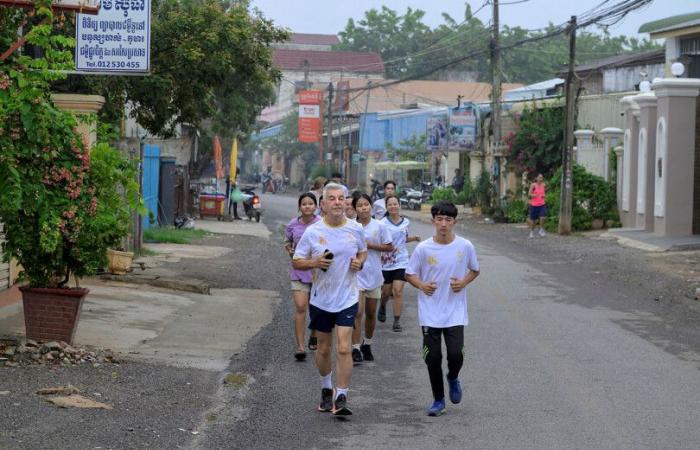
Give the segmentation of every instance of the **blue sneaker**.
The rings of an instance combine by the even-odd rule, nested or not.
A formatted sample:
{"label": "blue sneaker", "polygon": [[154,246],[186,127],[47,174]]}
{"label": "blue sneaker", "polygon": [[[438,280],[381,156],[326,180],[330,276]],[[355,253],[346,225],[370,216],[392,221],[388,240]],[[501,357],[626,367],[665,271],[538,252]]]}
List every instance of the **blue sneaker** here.
{"label": "blue sneaker", "polygon": [[462,396],[462,392],[461,385],[459,379],[449,380],[448,378],[449,390],[449,395],[450,399],[453,404],[457,404],[461,402]]}
{"label": "blue sneaker", "polygon": [[444,412],[445,408],[445,402],[444,398],[439,400],[435,400],[432,405],[427,411],[427,415],[430,416],[434,417],[439,416]]}

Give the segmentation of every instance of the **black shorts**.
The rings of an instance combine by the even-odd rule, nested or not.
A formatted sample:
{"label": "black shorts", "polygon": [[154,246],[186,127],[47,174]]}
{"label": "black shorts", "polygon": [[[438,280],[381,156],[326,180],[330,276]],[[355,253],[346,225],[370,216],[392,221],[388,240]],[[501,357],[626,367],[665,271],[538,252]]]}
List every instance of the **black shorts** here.
{"label": "black shorts", "polygon": [[529,208],[529,216],[530,220],[537,220],[547,215],[546,206],[544,205],[538,206],[534,206],[530,205]]}
{"label": "black shorts", "polygon": [[382,271],[384,280],[384,284],[391,284],[395,281],[406,281],[405,274],[405,269],[394,269],[396,270]]}
{"label": "black shorts", "polygon": [[356,303],[351,306],[338,312],[329,312],[321,309],[313,305],[309,305],[310,320],[309,329],[327,333],[331,332],[335,326],[340,326],[353,327],[358,310],[358,303]]}

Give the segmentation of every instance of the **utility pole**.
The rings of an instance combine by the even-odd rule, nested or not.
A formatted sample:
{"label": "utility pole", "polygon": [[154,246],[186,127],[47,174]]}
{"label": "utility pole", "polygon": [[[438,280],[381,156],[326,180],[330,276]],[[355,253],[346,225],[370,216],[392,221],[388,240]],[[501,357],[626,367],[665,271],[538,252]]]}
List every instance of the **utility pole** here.
{"label": "utility pole", "polygon": [[[492,0],[493,22],[493,26],[491,44],[491,53],[492,97],[491,126],[493,139],[492,144],[493,144],[492,151],[495,151],[501,144],[501,90],[500,67],[500,59],[499,36],[500,31],[499,20],[499,0]],[[497,198],[500,198],[500,156],[494,155],[494,161],[499,170],[493,174],[497,176],[495,184]]]}
{"label": "utility pole", "polygon": [[573,189],[572,168],[573,146],[573,134],[575,122],[576,100],[576,87],[577,83],[575,75],[575,61],[577,17],[572,15],[569,26],[570,43],[569,54],[569,63],[566,81],[566,111],[564,135],[564,139],[562,153],[562,169],[560,203],[558,230],[559,234],[568,235],[571,233],[572,223],[572,193]]}
{"label": "utility pole", "polygon": [[327,151],[332,153],[333,151],[332,130],[333,132],[332,125],[332,116],[333,94],[333,86],[332,82],[329,82],[328,89],[329,93],[328,97],[327,120],[328,120],[327,131]]}

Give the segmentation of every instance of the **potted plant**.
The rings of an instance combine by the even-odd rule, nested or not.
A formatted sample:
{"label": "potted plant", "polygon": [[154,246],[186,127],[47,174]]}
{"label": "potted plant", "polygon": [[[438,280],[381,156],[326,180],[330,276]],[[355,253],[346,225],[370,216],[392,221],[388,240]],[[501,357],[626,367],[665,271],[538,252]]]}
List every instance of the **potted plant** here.
{"label": "potted plant", "polygon": [[[128,232],[130,207],[141,208],[133,168],[117,151],[106,144],[97,144],[91,152],[77,131],[78,119],[72,114],[57,108],[50,99],[50,84],[61,76],[55,70],[71,68],[71,54],[64,49],[72,42],[67,37],[51,35],[52,14],[49,0],[38,0],[36,14],[40,20],[26,35],[28,43],[44,49],[45,58],[35,59],[18,53],[0,63],[0,187],[0,222],[4,222],[5,242],[1,251],[5,260],[16,259],[22,269],[20,276],[27,336],[35,339],[72,341],[83,301],[89,290],[79,287],[79,278],[91,275],[106,264],[106,249],[117,245]],[[74,281],[76,287],[69,287],[69,281]]]}

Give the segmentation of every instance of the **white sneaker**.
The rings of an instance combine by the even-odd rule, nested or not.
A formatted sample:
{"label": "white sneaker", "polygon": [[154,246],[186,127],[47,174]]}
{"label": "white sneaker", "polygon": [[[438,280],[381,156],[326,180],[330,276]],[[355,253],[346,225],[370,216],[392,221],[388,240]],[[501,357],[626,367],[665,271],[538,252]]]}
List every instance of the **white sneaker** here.
{"label": "white sneaker", "polygon": [[529,234],[529,239],[533,239],[534,237],[534,232],[531,230]]}
{"label": "white sneaker", "polygon": [[546,235],[546,234],[543,228],[540,228],[539,231],[539,236],[541,237],[545,237]]}

